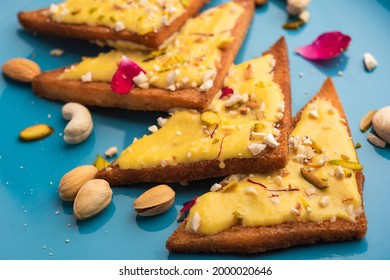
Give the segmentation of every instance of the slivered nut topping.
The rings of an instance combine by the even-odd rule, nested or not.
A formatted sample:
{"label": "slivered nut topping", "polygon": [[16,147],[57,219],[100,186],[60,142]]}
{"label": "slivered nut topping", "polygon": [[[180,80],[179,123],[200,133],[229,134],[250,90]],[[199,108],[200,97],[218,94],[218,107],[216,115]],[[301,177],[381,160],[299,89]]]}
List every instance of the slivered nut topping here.
{"label": "slivered nut topping", "polygon": [[324,189],[329,187],[328,184],[320,179],[312,173],[304,168],[301,168],[300,170],[303,177],[303,178],[314,186],[319,189]]}
{"label": "slivered nut topping", "polygon": [[200,216],[198,212],[195,212],[193,217],[192,222],[190,226],[191,231],[193,232],[197,232],[200,226],[201,220]]}
{"label": "slivered nut topping", "polygon": [[336,165],[340,165],[342,167],[348,168],[354,170],[362,170],[363,168],[364,167],[360,164],[359,163],[345,160],[331,160],[330,159],[329,164]]}

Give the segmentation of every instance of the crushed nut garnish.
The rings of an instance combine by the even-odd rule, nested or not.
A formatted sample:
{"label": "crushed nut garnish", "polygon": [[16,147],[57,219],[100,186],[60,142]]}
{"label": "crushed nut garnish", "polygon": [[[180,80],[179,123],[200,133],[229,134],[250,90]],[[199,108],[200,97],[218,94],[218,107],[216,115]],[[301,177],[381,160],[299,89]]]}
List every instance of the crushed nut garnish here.
{"label": "crushed nut garnish", "polygon": [[267,146],[266,144],[257,143],[253,143],[249,145],[248,148],[252,155],[256,156],[257,155],[261,153]]}
{"label": "crushed nut garnish", "polygon": [[338,179],[344,179],[345,177],[344,169],[340,166],[336,166],[334,170],[335,177]]}
{"label": "crushed nut garnish", "polygon": [[278,146],[279,146],[279,144],[275,139],[273,135],[269,133],[269,134],[266,135],[264,139],[264,143],[268,146],[272,148],[274,148]]}
{"label": "crushed nut garnish", "polygon": [[118,151],[117,147],[115,146],[113,146],[109,148],[105,151],[105,155],[110,158],[116,155]]}
{"label": "crushed nut garnish", "polygon": [[257,193],[255,188],[251,186],[250,186],[245,189],[245,193],[251,195],[256,195]]}
{"label": "crushed nut garnish", "polygon": [[324,208],[327,207],[328,203],[329,205],[329,200],[330,200],[329,196],[325,196],[321,197],[321,198],[318,203],[319,203],[320,206]]}
{"label": "crushed nut garnish", "polygon": [[149,126],[148,129],[149,131],[153,133],[157,131],[158,131],[158,127],[155,125],[151,125],[153,126]]}
{"label": "crushed nut garnish", "polygon": [[88,82],[92,82],[92,73],[93,72],[89,71],[88,72],[81,76],[81,81],[84,83]]}
{"label": "crushed nut garnish", "polygon": [[277,198],[276,197],[272,197],[271,200],[272,203],[276,205],[278,205],[280,202],[281,201]]}
{"label": "crushed nut garnish", "polygon": [[221,190],[222,189],[222,185],[217,183],[215,183],[210,189],[211,192],[215,192]]}
{"label": "crushed nut garnish", "polygon": [[54,56],[58,57],[63,55],[64,51],[65,50],[60,49],[56,48],[58,49],[53,49],[50,51],[50,55],[53,56]]}
{"label": "crushed nut garnish", "polygon": [[200,214],[199,216],[198,212],[195,212],[193,217],[192,222],[190,226],[191,231],[195,232],[199,229],[201,221]]}

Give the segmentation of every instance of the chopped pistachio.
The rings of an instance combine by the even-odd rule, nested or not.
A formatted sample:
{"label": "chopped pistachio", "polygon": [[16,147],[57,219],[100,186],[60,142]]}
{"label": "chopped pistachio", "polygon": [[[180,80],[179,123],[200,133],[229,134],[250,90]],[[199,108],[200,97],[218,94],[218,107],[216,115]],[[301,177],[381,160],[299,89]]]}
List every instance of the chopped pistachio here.
{"label": "chopped pistachio", "polygon": [[180,1],[183,6],[186,7],[189,5],[189,0],[182,0]]}
{"label": "chopped pistachio", "polygon": [[53,133],[54,129],[51,127],[45,124],[38,124],[26,128],[21,131],[19,135],[19,138],[24,141],[29,141],[38,140],[49,136]]}
{"label": "chopped pistachio", "polygon": [[200,117],[202,122],[207,125],[215,125],[220,123],[221,121],[221,120],[218,114],[214,112],[210,111],[205,111],[207,112],[203,112]]}
{"label": "chopped pistachio", "polygon": [[299,198],[302,203],[302,204],[304,207],[305,208],[309,207],[310,205],[306,199],[302,196],[300,194]]}
{"label": "chopped pistachio", "polygon": [[93,7],[89,9],[89,14],[93,14],[96,10],[97,12],[97,7]]}
{"label": "chopped pistachio", "polygon": [[229,36],[231,37],[227,37],[222,39],[218,42],[218,48],[223,50],[225,49],[233,42],[234,38],[235,37]]}
{"label": "chopped pistachio", "polygon": [[355,145],[355,149],[358,149],[362,147],[361,143],[359,142],[358,141]]}
{"label": "chopped pistachio", "polygon": [[312,139],[310,139],[312,143],[312,147],[315,151],[316,152],[320,154],[321,152],[322,154],[322,150],[321,148],[318,144],[317,142],[316,142]]}
{"label": "chopped pistachio", "polygon": [[350,158],[350,157],[344,154],[342,154],[340,155],[343,160],[349,160]]}
{"label": "chopped pistachio", "polygon": [[300,19],[292,21],[291,21],[284,24],[283,25],[282,27],[285,29],[292,30],[296,30],[298,29],[305,24],[305,21],[304,21]]}
{"label": "chopped pistachio", "polygon": [[349,169],[345,168],[343,168],[343,170],[345,178],[351,178],[352,177],[352,173]]}
{"label": "chopped pistachio", "polygon": [[227,192],[233,190],[237,185],[238,187],[238,183],[237,180],[234,180],[225,186],[223,188],[222,192]]}
{"label": "chopped pistachio", "polygon": [[100,170],[108,166],[109,166],[110,163],[106,160],[99,154],[98,154],[95,161],[94,160],[93,165],[99,170]]}
{"label": "chopped pistachio", "polygon": [[243,216],[237,211],[234,211],[233,214],[234,216],[239,222],[243,220]]}
{"label": "chopped pistachio", "polygon": [[263,123],[259,122],[255,123],[255,124],[253,128],[253,131],[256,132],[261,132],[264,128],[265,127]]}
{"label": "chopped pistachio", "polygon": [[362,170],[363,168],[363,166],[357,162],[355,162],[344,160],[331,160],[330,159],[329,164],[336,165],[340,165],[342,167],[348,168],[354,170]]}
{"label": "chopped pistachio", "polygon": [[306,181],[307,181],[317,188],[320,189],[324,189],[329,187],[327,183],[322,180],[309,171],[304,168],[301,168],[300,170],[302,175]]}

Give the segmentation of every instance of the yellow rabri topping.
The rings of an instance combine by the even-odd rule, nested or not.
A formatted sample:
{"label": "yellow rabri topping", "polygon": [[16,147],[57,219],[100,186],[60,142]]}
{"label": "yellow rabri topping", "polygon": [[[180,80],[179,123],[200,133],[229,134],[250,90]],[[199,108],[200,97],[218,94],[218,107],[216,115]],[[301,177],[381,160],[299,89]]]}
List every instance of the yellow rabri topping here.
{"label": "yellow rabri topping", "polygon": [[196,17],[188,20],[179,33],[175,35],[166,46],[159,50],[151,52],[138,50],[130,51],[113,51],[101,54],[96,58],[84,58],[81,63],[66,70],[61,76],[62,79],[80,79],[87,74],[95,81],[110,82],[116,70],[121,57],[124,55],[138,64],[146,71],[146,79],[144,79],[142,85],[136,84],[143,88],[156,87],[171,90],[199,87],[200,91],[206,91],[212,87],[214,79],[221,62],[221,51],[229,45],[233,40],[231,32],[240,16],[245,11],[243,7],[233,2],[228,3],[208,10]]}
{"label": "yellow rabri topping", "polygon": [[[199,197],[189,213],[186,230],[206,234],[214,234],[229,228],[238,223],[247,226],[267,226],[296,221],[313,221],[317,222],[342,219],[352,222],[361,210],[361,199],[356,181],[356,171],[329,164],[329,160],[348,158],[352,163],[358,161],[354,146],[346,127],[338,112],[329,101],[318,99],[304,109],[301,119],[292,133],[289,142],[289,162],[285,169],[269,173],[241,177],[233,176],[230,180],[238,180],[236,186],[226,191],[210,192]],[[328,188],[318,188],[305,179],[301,173],[301,168],[308,170],[317,178],[326,181]]]}
{"label": "yellow rabri topping", "polygon": [[81,1],[77,0],[67,0],[58,5],[53,4],[50,8],[50,14],[53,21],[76,24],[86,24],[90,26],[106,26],[117,31],[128,30],[143,35],[151,32],[155,32],[160,28],[171,24],[171,22],[181,15],[187,6],[189,1],[177,0],[166,0],[162,1],[156,0],[140,0],[136,1],[120,0],[85,0]]}
{"label": "yellow rabri topping", "polygon": [[[256,154],[260,154],[264,148],[271,149],[278,145],[277,139],[280,131],[274,126],[283,115],[284,101],[281,90],[277,84],[273,82],[273,75],[274,59],[272,55],[267,55],[248,62],[232,67],[226,81],[226,85],[235,90],[234,94],[221,98],[217,95],[212,102],[207,112],[203,113],[187,110],[175,112],[162,127],[150,135],[137,140],[121,153],[115,163],[122,169],[136,169],[159,166],[175,165],[181,163],[198,162],[204,160],[220,160],[220,168],[224,168],[224,160],[232,158],[249,158]],[[256,75],[250,78],[245,78],[245,72],[248,68],[252,68]],[[254,128],[260,122],[260,127],[255,133]]]}

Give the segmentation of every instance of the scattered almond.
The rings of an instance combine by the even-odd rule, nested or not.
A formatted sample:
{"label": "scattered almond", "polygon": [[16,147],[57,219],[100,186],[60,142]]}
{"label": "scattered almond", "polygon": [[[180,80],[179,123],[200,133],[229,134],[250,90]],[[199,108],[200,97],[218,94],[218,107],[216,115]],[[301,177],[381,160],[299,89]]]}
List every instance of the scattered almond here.
{"label": "scattered almond", "polygon": [[363,168],[363,167],[360,163],[356,162],[349,161],[345,160],[330,160],[328,163],[332,165],[340,165],[342,167],[348,168],[354,170],[362,170]]}
{"label": "scattered almond", "polygon": [[22,58],[15,58],[10,60],[9,60],[3,64],[2,69],[3,73],[10,78],[20,82],[32,82],[33,78],[42,72],[39,66],[33,61],[28,59]]}

